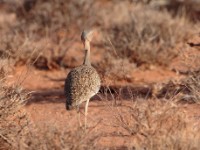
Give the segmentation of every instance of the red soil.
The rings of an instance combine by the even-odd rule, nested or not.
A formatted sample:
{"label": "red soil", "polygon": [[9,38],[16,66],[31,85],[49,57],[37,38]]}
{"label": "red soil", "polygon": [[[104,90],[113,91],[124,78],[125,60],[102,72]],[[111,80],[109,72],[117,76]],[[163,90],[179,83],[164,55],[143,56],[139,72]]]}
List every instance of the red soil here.
{"label": "red soil", "polygon": [[[69,70],[54,70],[48,71],[42,70],[38,70],[32,67],[21,67],[17,67],[14,75],[9,77],[9,84],[21,82],[25,90],[33,91],[33,97],[29,101],[29,102],[26,106],[26,110],[30,115],[34,123],[39,127],[43,127],[49,124],[57,126],[60,128],[64,128],[67,127],[73,130],[74,126],[78,126],[77,118],[77,114],[76,110],[66,111],[65,106],[65,98],[63,95],[64,80],[66,77]],[[115,127],[113,123],[115,118],[113,112],[118,112],[118,110],[125,109],[125,105],[132,105],[132,100],[127,100],[117,101],[118,107],[112,107],[114,103],[113,100],[108,100],[104,95],[100,94],[100,96],[93,97],[89,105],[88,125],[90,129],[95,126],[94,130],[98,133],[104,134],[99,140],[99,145],[109,146],[132,146],[136,144],[135,139],[129,135],[129,133],[120,127]],[[147,86],[156,83],[161,83],[166,82],[173,79],[179,79],[184,76],[182,76],[167,68],[153,66],[148,69],[144,69],[140,68],[132,71],[131,77],[131,81],[115,81],[115,85],[123,86],[130,85],[145,85]],[[196,124],[199,123],[200,114],[199,110],[200,106],[196,104],[187,105],[187,104],[182,108],[186,110],[193,121],[195,120]],[[79,54],[77,51],[69,51],[69,56],[73,57]],[[100,61],[100,55],[94,55],[93,61]],[[114,82],[110,79],[106,79],[104,85],[108,84],[110,85]],[[81,45],[77,44],[72,47],[72,49],[79,49]],[[84,109],[84,104],[82,104],[82,113],[83,115]],[[84,115],[81,116],[83,122]],[[178,61],[173,63],[178,63]],[[80,56],[80,60],[82,59]]]}

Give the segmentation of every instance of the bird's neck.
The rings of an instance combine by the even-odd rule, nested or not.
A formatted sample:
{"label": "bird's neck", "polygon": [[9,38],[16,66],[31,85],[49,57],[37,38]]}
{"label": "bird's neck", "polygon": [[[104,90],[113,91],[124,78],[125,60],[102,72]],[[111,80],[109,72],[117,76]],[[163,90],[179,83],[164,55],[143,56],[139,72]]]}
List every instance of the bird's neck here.
{"label": "bird's neck", "polygon": [[91,66],[90,57],[90,44],[91,43],[87,42],[85,44],[85,55],[83,65],[87,65]]}

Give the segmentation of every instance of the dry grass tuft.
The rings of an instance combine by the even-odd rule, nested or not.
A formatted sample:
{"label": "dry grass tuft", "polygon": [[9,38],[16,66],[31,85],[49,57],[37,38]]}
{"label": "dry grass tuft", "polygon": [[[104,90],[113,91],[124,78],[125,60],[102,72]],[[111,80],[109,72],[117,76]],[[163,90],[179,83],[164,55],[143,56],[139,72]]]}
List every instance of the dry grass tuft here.
{"label": "dry grass tuft", "polygon": [[97,68],[99,73],[104,77],[111,79],[114,79],[119,81],[122,80],[128,80],[132,77],[130,75],[132,72],[136,67],[137,66],[133,63],[132,63],[127,59],[121,58],[117,58],[117,59],[110,53],[109,53],[104,56],[104,61],[101,62],[96,65],[99,66],[95,68]]}
{"label": "dry grass tuft", "polygon": [[188,92],[187,95],[186,95],[181,99],[191,102],[195,102],[199,104],[200,102],[200,71],[197,72],[192,74],[182,81],[183,82],[182,84],[184,85]]}
{"label": "dry grass tuft", "polygon": [[74,150],[81,149],[87,149],[91,150],[93,149],[97,149],[97,146],[96,146],[98,138],[99,138],[99,134],[92,130],[82,131],[84,130],[75,128],[71,131],[67,129],[62,129],[61,131],[58,126],[54,126],[48,125],[41,129],[37,129],[29,133],[26,137],[25,143],[27,148],[32,150],[37,149],[56,149],[60,150],[65,149],[70,149]]}
{"label": "dry grass tuft", "polygon": [[173,16],[177,16],[177,15],[181,16],[181,15],[186,17],[190,19],[191,21],[198,22],[200,18],[199,15],[200,11],[200,2],[197,0],[164,0],[160,1],[154,0],[150,0],[149,2],[150,5],[161,9],[167,9]]}
{"label": "dry grass tuft", "polygon": [[185,78],[179,81],[169,81],[168,83],[164,83],[161,85],[156,84],[154,87],[154,91],[153,93],[155,97],[160,99],[161,98],[172,99],[176,101],[182,101],[190,103],[199,103],[200,97],[200,77],[199,70],[198,72],[194,72]]}
{"label": "dry grass tuft", "polygon": [[142,6],[138,6],[131,10],[128,17],[129,22],[124,23],[113,26],[108,29],[112,43],[117,51],[118,55],[122,58],[128,58],[132,62],[136,63],[138,67],[139,66],[144,63],[151,64],[164,65],[168,65],[170,61],[178,55],[178,51],[175,50],[175,47],[177,44],[185,42],[194,31],[192,31],[192,24],[184,18],[175,18],[171,17],[169,13],[155,10],[148,7]]}
{"label": "dry grass tuft", "polygon": [[28,126],[30,125],[30,121],[28,116],[24,108],[25,103],[26,104],[28,97],[28,93],[24,91],[20,85],[19,84],[15,84],[8,86],[7,83],[8,76],[13,73],[13,68],[14,64],[13,62],[7,54],[2,52],[2,54],[0,57],[0,110],[0,149],[20,149],[21,145],[22,144],[24,139],[24,135],[28,132]]}
{"label": "dry grass tuft", "polygon": [[24,93],[20,87],[6,87],[4,83],[2,82],[1,81],[0,94],[0,142],[1,144],[0,149],[4,149],[9,148],[17,149],[20,147],[20,143],[22,142],[24,134],[26,134],[29,123],[28,117],[23,107],[26,102],[27,98],[27,94]]}
{"label": "dry grass tuft", "polygon": [[116,117],[116,124],[126,130],[130,137],[135,137],[135,149],[150,149],[154,150],[159,149],[181,149],[185,150],[190,149],[197,149],[200,147],[199,142],[200,138],[199,129],[195,128],[190,124],[188,123],[188,119],[186,114],[182,107],[171,101],[150,100],[146,101],[140,100],[136,100],[131,107],[127,107],[124,109],[119,110],[115,117]]}

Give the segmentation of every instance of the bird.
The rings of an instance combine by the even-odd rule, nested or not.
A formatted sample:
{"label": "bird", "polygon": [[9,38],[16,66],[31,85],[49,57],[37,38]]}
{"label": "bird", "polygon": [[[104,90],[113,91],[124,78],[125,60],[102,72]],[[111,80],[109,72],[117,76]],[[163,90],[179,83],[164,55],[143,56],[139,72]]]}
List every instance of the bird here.
{"label": "bird", "polygon": [[74,68],[69,72],[65,81],[64,91],[66,98],[66,109],[69,110],[74,109],[72,108],[77,108],[79,124],[81,127],[80,118],[80,111],[79,107],[81,103],[86,102],[85,107],[85,129],[87,125],[87,118],[88,108],[89,102],[91,98],[92,97],[97,94],[100,88],[101,84],[100,76],[94,67],[92,67],[90,59],[90,43],[92,40],[94,31],[92,30],[83,30],[82,34],[81,35],[81,40],[84,46],[85,55],[84,58],[83,64],[79,66]]}

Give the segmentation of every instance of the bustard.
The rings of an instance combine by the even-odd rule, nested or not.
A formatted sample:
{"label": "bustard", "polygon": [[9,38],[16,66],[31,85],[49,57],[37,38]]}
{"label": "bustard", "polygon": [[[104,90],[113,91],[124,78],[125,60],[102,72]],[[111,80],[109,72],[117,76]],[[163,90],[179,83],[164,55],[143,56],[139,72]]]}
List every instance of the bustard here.
{"label": "bustard", "polygon": [[90,57],[90,43],[92,39],[93,35],[93,31],[83,31],[81,35],[81,39],[83,43],[84,47],[85,54],[83,63],[82,65],[71,70],[68,75],[65,81],[65,89],[64,89],[67,100],[66,101],[66,109],[69,110],[72,108],[76,107],[78,112],[79,122],[81,125],[80,120],[80,113],[79,106],[81,103],[86,101],[85,108],[85,127],[86,129],[87,122],[87,118],[88,106],[90,98],[96,94],[97,94],[100,88],[100,84],[101,84],[100,78],[96,70],[91,66]]}

